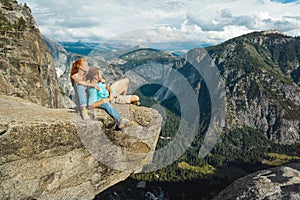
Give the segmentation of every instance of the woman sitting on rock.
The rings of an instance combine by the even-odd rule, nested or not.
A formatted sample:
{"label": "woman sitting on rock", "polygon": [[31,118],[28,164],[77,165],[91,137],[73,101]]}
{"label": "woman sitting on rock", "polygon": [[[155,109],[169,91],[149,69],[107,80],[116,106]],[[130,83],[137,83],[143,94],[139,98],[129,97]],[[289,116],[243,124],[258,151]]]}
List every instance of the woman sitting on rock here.
{"label": "woman sitting on rock", "polygon": [[80,107],[80,111],[83,119],[85,120],[90,119],[88,115],[87,106],[87,98],[86,91],[87,87],[92,87],[96,90],[100,90],[100,89],[97,84],[91,83],[86,81],[86,73],[88,72],[89,68],[87,61],[83,58],[81,58],[72,63],[72,66],[70,76],[73,88],[74,88],[75,92],[75,96],[76,100],[77,98],[79,99],[74,102]]}

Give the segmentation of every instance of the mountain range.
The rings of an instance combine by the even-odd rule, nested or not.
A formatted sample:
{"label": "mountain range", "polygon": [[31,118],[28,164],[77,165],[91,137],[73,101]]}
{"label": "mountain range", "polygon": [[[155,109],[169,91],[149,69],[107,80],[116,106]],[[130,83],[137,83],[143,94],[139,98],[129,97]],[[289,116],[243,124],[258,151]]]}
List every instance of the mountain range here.
{"label": "mountain range", "polygon": [[[288,144],[299,143],[300,123],[300,69],[299,65],[300,55],[300,38],[288,36],[276,31],[263,31],[252,33],[235,38],[215,46],[211,46],[201,50],[208,53],[212,61],[218,68],[221,76],[225,82],[224,87],[226,94],[226,129],[240,128],[246,126],[262,131],[272,142],[283,144]],[[95,51],[97,56],[92,56],[88,57],[92,66],[97,66],[102,68],[107,79],[113,81],[125,76],[130,72],[141,66],[150,68],[159,65],[163,65],[175,70],[183,75],[198,96],[200,110],[204,113],[209,113],[210,98],[202,76],[196,73],[194,66],[183,57],[174,55],[167,51],[141,47],[133,47],[135,48],[120,51],[116,50],[110,50],[102,53],[102,51]],[[68,75],[70,67],[70,62],[81,56],[66,51],[55,42],[49,42],[49,39],[45,39],[51,51],[57,66],[58,78],[61,83],[61,87],[65,88],[67,84],[69,89],[65,91],[68,95],[71,89],[68,79]],[[171,82],[167,80],[162,83],[166,86],[156,91],[156,97],[161,99],[168,108],[178,112],[180,108],[178,101],[165,87],[171,87]],[[132,83],[132,88],[137,88],[141,83],[141,76],[134,76]],[[148,74],[152,79],[159,78],[149,70],[142,72]],[[164,74],[166,80],[167,78],[169,71]],[[182,95],[188,95],[183,92]]]}

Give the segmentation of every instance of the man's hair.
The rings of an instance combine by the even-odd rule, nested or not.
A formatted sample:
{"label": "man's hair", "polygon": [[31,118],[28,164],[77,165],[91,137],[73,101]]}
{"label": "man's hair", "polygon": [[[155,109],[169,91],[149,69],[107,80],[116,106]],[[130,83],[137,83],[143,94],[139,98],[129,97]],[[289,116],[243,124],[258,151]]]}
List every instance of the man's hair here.
{"label": "man's hair", "polygon": [[99,74],[100,71],[101,73],[101,69],[100,68],[92,67],[91,67],[88,72],[86,76],[87,80],[93,81],[91,80],[93,80],[95,76]]}

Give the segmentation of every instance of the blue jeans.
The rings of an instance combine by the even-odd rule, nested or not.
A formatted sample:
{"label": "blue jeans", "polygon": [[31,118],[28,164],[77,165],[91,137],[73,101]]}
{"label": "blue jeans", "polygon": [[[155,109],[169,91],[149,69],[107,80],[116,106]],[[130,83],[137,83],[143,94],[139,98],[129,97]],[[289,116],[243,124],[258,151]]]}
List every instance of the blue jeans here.
{"label": "blue jeans", "polygon": [[106,110],[110,116],[111,115],[116,121],[119,121],[122,117],[118,112],[111,104],[111,103],[106,102],[106,103],[101,104],[99,107]]}
{"label": "blue jeans", "polygon": [[85,106],[86,108],[87,104],[87,100],[86,87],[82,85],[78,84],[76,84],[75,87],[76,88],[79,99],[79,103],[81,107]]}

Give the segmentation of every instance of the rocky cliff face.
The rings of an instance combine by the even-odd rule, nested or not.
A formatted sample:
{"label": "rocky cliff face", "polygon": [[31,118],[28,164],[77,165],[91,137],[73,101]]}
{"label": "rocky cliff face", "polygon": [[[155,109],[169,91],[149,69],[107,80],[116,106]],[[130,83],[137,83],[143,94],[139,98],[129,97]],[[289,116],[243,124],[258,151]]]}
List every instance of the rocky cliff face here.
{"label": "rocky cliff face", "polygon": [[[91,114],[96,118],[91,121],[82,121],[77,113],[73,113],[73,110],[61,109],[56,110],[45,108],[19,98],[6,96],[0,96],[0,113],[1,117],[0,124],[0,199],[93,199],[95,195],[118,182],[127,178],[131,173],[140,171],[150,161],[158,139],[162,118],[155,110],[129,105],[116,105],[116,109],[123,115],[136,122],[133,126],[126,128],[122,131],[115,130],[112,118],[105,112],[99,109]],[[109,140],[118,151],[111,152],[111,146],[107,145]],[[108,140],[102,140],[105,136]],[[129,152],[125,156],[124,152]]]}
{"label": "rocky cliff face", "polygon": [[20,97],[47,107],[61,107],[61,97],[60,89],[58,84],[53,60],[49,51],[45,43],[42,38],[28,7],[20,5],[15,1],[1,1],[0,4],[0,57],[0,94]]}
{"label": "rocky cliff face", "polygon": [[289,165],[261,171],[255,173],[239,179],[230,185],[226,188],[213,199],[215,200],[224,200],[247,199],[283,199],[296,200],[300,199],[300,163],[289,164]]}
{"label": "rocky cliff face", "polygon": [[285,144],[300,143],[300,89],[298,81],[300,77],[298,73],[300,66],[300,38],[287,36],[277,32],[256,32],[235,38],[217,46],[208,48],[209,53],[218,66],[226,82],[227,104],[227,125],[229,128],[247,126],[263,131],[269,139],[277,143]]}
{"label": "rocky cliff face", "polygon": [[[226,91],[226,129],[229,130],[246,126],[261,131],[272,141],[276,143],[285,144],[300,143],[300,89],[298,81],[299,79],[300,59],[300,38],[287,36],[277,32],[256,32],[232,39],[219,45],[210,47],[206,49],[195,49],[191,50],[187,53],[187,57],[193,57],[193,60],[183,59],[174,64],[172,67],[185,77],[185,81],[189,83],[193,88],[198,96],[198,100],[201,113],[201,117],[202,121],[207,121],[203,124],[208,124],[213,101],[219,96],[214,96],[214,92],[209,91],[210,86],[216,84],[215,75],[210,69],[213,65],[217,66],[224,81],[224,91]],[[161,88],[156,94],[159,97],[164,100],[169,107],[180,109],[179,103],[174,95],[165,88]],[[184,83],[175,79],[170,79],[163,84],[171,89]],[[182,91],[182,96],[188,95],[186,91]],[[195,66],[200,66],[198,71]],[[165,77],[168,77],[168,73],[165,73]],[[206,58],[209,53],[210,59]]]}

